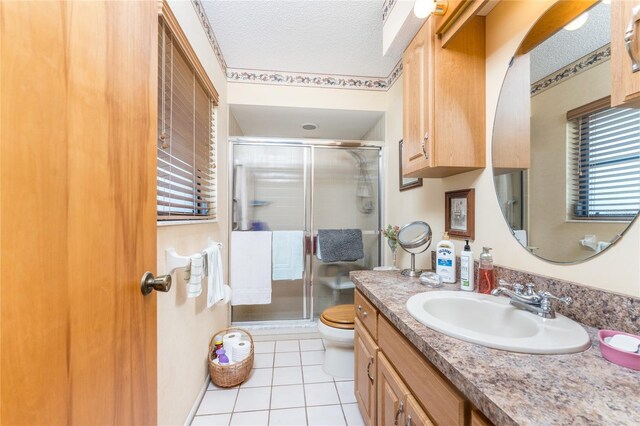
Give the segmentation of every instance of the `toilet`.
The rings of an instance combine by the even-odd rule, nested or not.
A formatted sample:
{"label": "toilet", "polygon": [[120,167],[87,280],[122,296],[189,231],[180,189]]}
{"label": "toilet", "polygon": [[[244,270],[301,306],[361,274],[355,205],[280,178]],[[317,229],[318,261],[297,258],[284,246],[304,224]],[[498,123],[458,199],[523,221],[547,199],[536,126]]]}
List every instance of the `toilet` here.
{"label": "toilet", "polygon": [[324,310],[320,317],[320,321],[318,325],[318,330],[322,336],[325,347],[325,357],[323,367],[325,373],[334,377],[343,378],[354,378],[354,330],[355,310],[353,304],[345,304],[331,307]]}

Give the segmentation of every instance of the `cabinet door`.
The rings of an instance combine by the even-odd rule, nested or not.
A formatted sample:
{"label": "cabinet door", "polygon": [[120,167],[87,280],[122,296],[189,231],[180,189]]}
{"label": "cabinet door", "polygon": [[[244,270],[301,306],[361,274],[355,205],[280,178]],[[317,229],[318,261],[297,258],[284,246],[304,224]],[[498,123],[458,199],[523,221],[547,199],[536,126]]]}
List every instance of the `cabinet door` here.
{"label": "cabinet door", "polygon": [[[632,1],[611,1],[611,58],[612,80],[612,106],[617,106],[625,104],[640,105],[640,1]],[[629,36],[624,39],[629,29]]]}
{"label": "cabinet door", "polygon": [[406,399],[404,408],[405,412],[404,417],[404,426],[434,426],[430,419],[425,412],[420,406],[417,402],[413,396],[409,395]]}
{"label": "cabinet door", "polygon": [[378,355],[378,382],[377,386],[378,400],[377,406],[378,418],[378,424],[386,426],[393,425],[395,426],[404,424],[405,405],[405,400],[409,394],[408,390],[385,356],[380,352]]}
{"label": "cabinet door", "polygon": [[355,324],[354,346],[355,366],[355,376],[354,380],[355,392],[355,396],[363,419],[366,425],[371,426],[376,424],[376,388],[375,384],[377,367],[377,356],[378,348],[361,323],[356,317]]}
{"label": "cabinet door", "polygon": [[403,131],[404,149],[403,168],[405,175],[410,176],[412,172],[431,166],[432,155],[430,142],[433,138],[432,126],[433,80],[432,76],[433,66],[433,19],[428,19],[414,38],[403,54],[403,97]]}

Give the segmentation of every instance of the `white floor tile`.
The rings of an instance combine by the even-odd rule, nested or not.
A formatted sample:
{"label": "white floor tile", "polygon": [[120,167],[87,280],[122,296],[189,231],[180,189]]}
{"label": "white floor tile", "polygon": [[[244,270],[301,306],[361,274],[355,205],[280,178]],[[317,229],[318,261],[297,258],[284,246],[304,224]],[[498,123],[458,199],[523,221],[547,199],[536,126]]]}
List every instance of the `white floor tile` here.
{"label": "white floor tile", "polygon": [[254,353],[256,354],[269,353],[273,353],[275,348],[275,342],[273,341],[267,341],[265,342],[254,342]]}
{"label": "white floor tile", "polygon": [[292,340],[288,341],[277,341],[276,344],[275,351],[278,352],[296,352],[300,350],[298,340]]}
{"label": "white floor tile", "polygon": [[337,382],[352,381],[355,379],[351,378],[346,378],[334,377],[334,381]]}
{"label": "white floor tile", "polygon": [[292,408],[305,406],[305,402],[303,385],[289,385],[287,386],[279,386],[272,388],[271,403],[271,409]]}
{"label": "white floor tile", "polygon": [[347,424],[349,426],[364,426],[365,424],[357,404],[343,404],[342,406],[344,414],[346,418]]}
{"label": "white floor tile", "polygon": [[307,406],[315,406],[322,405],[339,404],[338,394],[334,382],[328,383],[305,384],[305,393]]}
{"label": "white floor tile", "polygon": [[273,368],[273,386],[282,385],[301,384],[303,383],[302,376],[302,372],[301,367],[286,367],[282,368]]}
{"label": "white floor tile", "polygon": [[254,357],[254,363],[253,368],[269,368],[273,367],[274,354],[270,353],[268,354],[255,354]]}
{"label": "white floor tile", "polygon": [[333,382],[333,377],[326,374],[323,370],[323,365],[315,365],[311,366],[303,366],[303,375],[304,383],[312,383]]}
{"label": "white floor tile", "polygon": [[302,426],[307,424],[305,408],[293,408],[289,409],[271,410],[270,415],[269,426]]}
{"label": "white floor tile", "polygon": [[302,365],[319,365],[323,364],[325,355],[325,351],[323,350],[321,351],[307,351],[301,352],[301,359]]}
{"label": "white floor tile", "polygon": [[303,351],[316,351],[323,350],[325,349],[323,345],[322,339],[308,339],[306,340],[300,340],[299,344],[300,346],[300,350]]}
{"label": "white floor tile", "polygon": [[330,405],[332,406],[312,407],[307,407],[308,426],[344,426],[345,422],[342,410],[340,405]]}
{"label": "white floor tile", "polygon": [[195,416],[191,424],[193,426],[228,426],[231,418],[231,414],[229,413],[227,414],[210,415],[202,416]]}
{"label": "white floor tile", "polygon": [[231,420],[231,426],[264,426],[268,425],[269,411],[254,411],[251,412],[234,413]]}
{"label": "white floor tile", "polygon": [[339,397],[342,404],[356,403],[354,387],[354,381],[349,382],[337,382],[336,385]]}
{"label": "white floor tile", "polygon": [[280,353],[276,352],[275,356],[274,367],[300,366],[301,364],[300,356],[300,352],[288,352]]}
{"label": "white floor tile", "polygon": [[260,410],[268,410],[269,408],[271,392],[271,387],[262,387],[258,388],[241,388],[239,391],[237,401],[235,406],[234,413],[236,412]]}
{"label": "white floor tile", "polygon": [[232,413],[238,392],[238,388],[233,389],[225,390],[206,391],[204,396],[197,411],[196,415]]}
{"label": "white floor tile", "polygon": [[249,377],[246,381],[241,384],[241,388],[258,387],[271,386],[273,372],[273,368],[260,368],[251,370]]}

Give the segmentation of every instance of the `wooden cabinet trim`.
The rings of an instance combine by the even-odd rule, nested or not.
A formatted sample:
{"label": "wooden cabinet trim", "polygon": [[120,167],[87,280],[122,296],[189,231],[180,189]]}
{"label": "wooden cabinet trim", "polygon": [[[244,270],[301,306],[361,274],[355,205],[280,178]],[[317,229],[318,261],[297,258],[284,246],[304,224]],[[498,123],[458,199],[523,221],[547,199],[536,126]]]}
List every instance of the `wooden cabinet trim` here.
{"label": "wooden cabinet trim", "polygon": [[[355,321],[354,346],[355,370],[354,379],[355,395],[361,414],[366,425],[371,426],[376,424],[377,408],[376,410],[377,396],[376,392],[377,382],[377,356],[379,349],[360,321],[356,317]],[[369,377],[374,377],[373,384]]]}
{"label": "wooden cabinet trim", "polygon": [[372,337],[374,342],[377,340],[377,320],[378,310],[356,289],[354,296],[354,305],[356,313],[356,317]]}

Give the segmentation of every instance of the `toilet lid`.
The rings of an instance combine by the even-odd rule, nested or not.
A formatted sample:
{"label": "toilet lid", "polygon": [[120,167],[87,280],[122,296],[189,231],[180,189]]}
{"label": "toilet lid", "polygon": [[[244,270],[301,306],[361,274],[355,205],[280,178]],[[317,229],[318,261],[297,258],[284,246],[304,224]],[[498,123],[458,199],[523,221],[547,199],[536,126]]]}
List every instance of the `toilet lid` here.
{"label": "toilet lid", "polygon": [[353,304],[345,304],[343,305],[339,305],[328,308],[323,312],[320,318],[321,322],[331,327],[342,329],[354,329],[355,313],[355,309]]}

